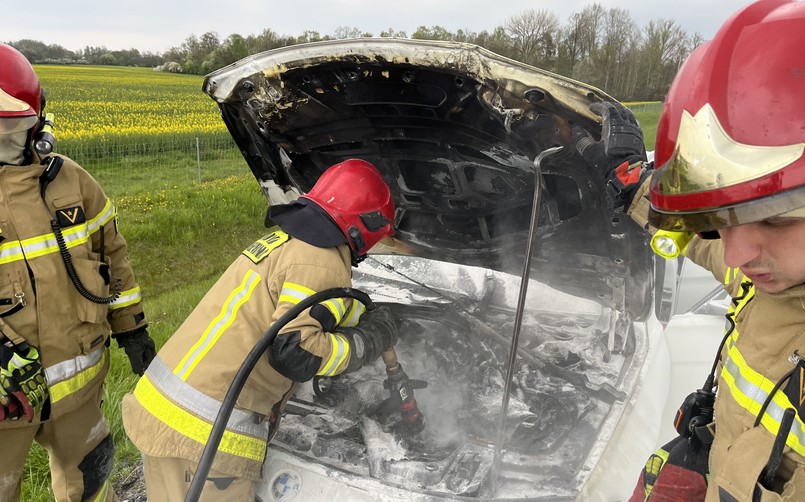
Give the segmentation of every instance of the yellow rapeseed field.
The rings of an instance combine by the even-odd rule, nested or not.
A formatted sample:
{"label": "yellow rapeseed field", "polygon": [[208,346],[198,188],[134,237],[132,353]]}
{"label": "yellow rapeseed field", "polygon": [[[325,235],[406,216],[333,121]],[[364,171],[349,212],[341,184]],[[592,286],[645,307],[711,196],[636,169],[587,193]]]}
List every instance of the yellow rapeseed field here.
{"label": "yellow rapeseed field", "polygon": [[227,133],[214,102],[201,89],[203,77],[157,72],[147,68],[80,66],[37,65],[35,69],[47,94],[47,111],[54,113],[58,140],[65,143],[106,141],[132,139],[140,142],[144,136],[205,135],[212,133]]}

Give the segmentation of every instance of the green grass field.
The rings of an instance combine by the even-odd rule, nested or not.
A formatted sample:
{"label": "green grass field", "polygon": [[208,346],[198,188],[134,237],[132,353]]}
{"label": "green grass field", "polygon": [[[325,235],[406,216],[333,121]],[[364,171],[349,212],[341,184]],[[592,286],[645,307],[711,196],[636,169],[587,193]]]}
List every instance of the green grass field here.
{"label": "green grass field", "polygon": [[[97,177],[119,210],[119,228],[127,239],[129,252],[142,290],[151,333],[159,347],[172,334],[237,254],[265,231],[263,224],[266,202],[244,161],[238,155],[219,159],[210,167],[202,183],[195,182],[192,157],[183,161],[189,163],[189,179],[164,168],[159,155],[150,152],[138,143],[148,140],[149,134],[141,132],[128,138],[132,143],[124,146],[125,153],[119,153],[107,160],[111,166],[96,170],[78,154],[72,156]],[[145,101],[163,102],[180,88],[189,95],[200,89],[200,78],[160,74],[138,69],[131,74],[127,68],[103,68],[96,70],[101,81],[88,78],[84,68],[76,67],[77,78],[87,85],[105,86],[110,97],[132,95],[114,87],[120,85],[127,89],[132,85],[132,74],[137,76],[135,87],[144,86],[151,91],[135,94]],[[123,433],[120,415],[120,400],[137,383],[123,351],[114,347],[111,371],[106,385],[105,413],[112,428],[117,448],[114,482],[119,487],[139,462],[139,454]],[[53,501],[47,456],[40,447],[34,446],[24,472],[22,500],[29,502]],[[638,118],[646,131],[647,148],[653,148],[653,133],[659,113],[659,106],[636,109]],[[59,78],[70,81],[72,67],[58,69]],[[128,121],[138,122],[137,114],[143,110],[124,111]],[[165,130],[155,129],[151,134],[155,142],[164,139]],[[45,87],[52,82],[46,68],[40,67]],[[68,99],[70,94],[55,94],[50,99]],[[59,111],[60,116],[71,114],[70,107]],[[141,117],[144,124],[151,118]]]}

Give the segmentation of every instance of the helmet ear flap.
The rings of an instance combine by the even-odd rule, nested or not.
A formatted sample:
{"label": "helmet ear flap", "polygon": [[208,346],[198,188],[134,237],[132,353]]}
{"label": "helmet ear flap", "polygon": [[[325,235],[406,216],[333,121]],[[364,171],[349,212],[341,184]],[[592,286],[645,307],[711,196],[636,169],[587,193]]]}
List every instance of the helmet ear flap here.
{"label": "helmet ear flap", "polygon": [[361,221],[369,232],[376,232],[380,230],[391,222],[388,218],[384,217],[381,211],[377,210],[360,214]]}

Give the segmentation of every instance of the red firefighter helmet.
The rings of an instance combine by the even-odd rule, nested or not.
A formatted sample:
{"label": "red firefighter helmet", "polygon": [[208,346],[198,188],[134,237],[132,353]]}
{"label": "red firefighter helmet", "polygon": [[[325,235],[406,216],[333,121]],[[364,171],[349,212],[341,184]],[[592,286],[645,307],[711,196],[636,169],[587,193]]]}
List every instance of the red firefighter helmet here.
{"label": "red firefighter helmet", "polygon": [[394,203],[388,186],[377,169],[369,162],[357,159],[349,159],[332,166],[323,173],[310,191],[300,197],[314,202],[330,216],[343,233],[351,249],[359,256],[363,256],[378,242],[384,238],[393,235]]}
{"label": "red firefighter helmet", "polygon": [[786,0],[761,0],[746,7],[727,20],[712,40],[697,48],[681,68],[670,88],[658,126],[655,156],[656,169],[650,184],[650,222],[659,228],[680,231],[706,231],[758,221],[778,215],[805,216],[805,110],[805,2]]}
{"label": "red firefighter helmet", "polygon": [[28,60],[19,52],[11,46],[0,43],[0,118],[15,117],[39,117],[41,110],[41,93],[39,80]]}

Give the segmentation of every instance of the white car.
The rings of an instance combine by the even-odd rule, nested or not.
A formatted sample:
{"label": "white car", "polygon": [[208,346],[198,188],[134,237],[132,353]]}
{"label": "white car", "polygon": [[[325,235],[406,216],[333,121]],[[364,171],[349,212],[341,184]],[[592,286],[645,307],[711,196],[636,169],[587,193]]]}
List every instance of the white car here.
{"label": "white car", "polygon": [[[293,46],[250,57],[205,77],[204,90],[217,101],[227,126],[271,204],[285,203],[309,189],[328,166],[349,158],[365,158],[381,170],[397,203],[395,246],[369,258],[354,271],[355,287],[368,291],[374,302],[389,305],[400,320],[399,360],[410,378],[428,384],[414,392],[426,426],[416,434],[400,426],[400,417],[383,385],[386,375],[382,361],[336,379],[300,386],[287,408],[264,465],[263,501],[622,500],[629,497],[648,454],[675,435],[670,420],[683,397],[703,384],[722,334],[724,303],[705,296],[718,285],[707,278],[691,293],[677,262],[654,258],[643,230],[607,204],[605,180],[579,157],[572,146],[571,127],[578,124],[598,136],[601,127],[587,105],[612,98],[595,88],[500,57],[477,47],[458,43],[389,39],[356,39]],[[697,314],[680,312],[680,295]]]}

